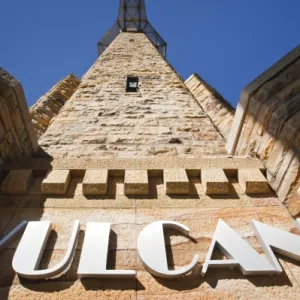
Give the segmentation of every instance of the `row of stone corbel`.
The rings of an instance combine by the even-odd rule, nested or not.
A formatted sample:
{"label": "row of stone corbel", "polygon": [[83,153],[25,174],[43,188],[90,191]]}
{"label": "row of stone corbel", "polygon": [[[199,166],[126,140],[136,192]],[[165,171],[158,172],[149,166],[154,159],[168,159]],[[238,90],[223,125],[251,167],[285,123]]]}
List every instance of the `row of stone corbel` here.
{"label": "row of stone corbel", "polygon": [[[230,187],[230,183],[223,169],[202,169],[200,175],[205,195],[225,195],[229,193]],[[269,192],[269,185],[267,180],[259,169],[239,169],[237,174],[238,180],[243,192],[249,194],[263,194]],[[34,175],[32,170],[13,170],[8,173],[1,186],[2,192],[6,194],[26,194],[33,180]],[[108,181],[110,172],[106,169],[85,170],[82,188],[83,194],[87,196],[98,195],[106,195],[108,187]],[[41,192],[47,195],[62,195],[66,194],[72,176],[70,170],[52,170],[48,172],[41,185]],[[190,192],[190,185],[188,176],[185,169],[164,169],[163,173],[165,192],[170,195],[188,195]],[[147,195],[149,192],[149,174],[148,170],[125,170],[124,191],[125,195]]]}

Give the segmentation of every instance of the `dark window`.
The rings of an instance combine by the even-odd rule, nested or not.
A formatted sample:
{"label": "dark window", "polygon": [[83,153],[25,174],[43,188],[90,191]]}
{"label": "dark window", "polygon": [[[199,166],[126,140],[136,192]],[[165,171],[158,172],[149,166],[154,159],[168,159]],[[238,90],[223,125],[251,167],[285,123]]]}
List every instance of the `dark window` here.
{"label": "dark window", "polygon": [[126,92],[138,92],[138,77],[128,77],[127,79]]}

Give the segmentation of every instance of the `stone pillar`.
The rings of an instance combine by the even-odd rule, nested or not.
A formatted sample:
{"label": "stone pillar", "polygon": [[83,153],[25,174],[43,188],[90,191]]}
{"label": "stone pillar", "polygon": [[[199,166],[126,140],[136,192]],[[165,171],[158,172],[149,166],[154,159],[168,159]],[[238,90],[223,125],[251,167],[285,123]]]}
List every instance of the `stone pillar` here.
{"label": "stone pillar", "polygon": [[[152,156],[181,156],[198,157],[204,155],[226,155],[225,142],[209,117],[187,88],[182,79],[162,56],[144,33],[137,33],[121,32],[84,76],[77,90],[67,102],[39,141],[45,152],[55,158],[144,158]],[[134,92],[126,90],[127,82],[132,77],[138,79],[138,89]]]}
{"label": "stone pillar", "polygon": [[31,119],[25,97],[21,84],[13,77],[3,69],[0,67],[0,165],[10,159],[19,158],[25,156],[29,157],[38,151],[38,145],[36,135],[33,128]]}
{"label": "stone pillar", "polygon": [[268,179],[272,187],[278,195],[280,200],[287,205],[292,215],[296,216],[300,214],[300,200],[296,192],[299,187],[300,167],[299,161],[300,155],[300,46],[299,46],[291,52],[250,84],[243,90],[240,101],[238,105],[233,124],[226,148],[231,154],[240,155],[248,155],[259,157],[265,165],[267,169]]}

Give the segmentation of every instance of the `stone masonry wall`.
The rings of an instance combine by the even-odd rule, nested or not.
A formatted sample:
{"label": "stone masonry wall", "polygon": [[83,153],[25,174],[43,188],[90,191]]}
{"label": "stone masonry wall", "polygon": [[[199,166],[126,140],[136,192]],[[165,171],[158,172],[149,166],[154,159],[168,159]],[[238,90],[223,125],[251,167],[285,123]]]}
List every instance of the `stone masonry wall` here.
{"label": "stone masonry wall", "polygon": [[10,159],[14,159],[26,156],[29,157],[33,155],[38,149],[37,139],[33,128],[24,93],[21,84],[14,78],[0,67],[0,165]]}
{"label": "stone masonry wall", "polygon": [[80,83],[80,81],[73,73],[64,78],[58,83],[44,96],[39,99],[35,105],[30,108],[30,112],[32,119],[33,124],[37,135],[39,137],[46,131],[49,125],[55,116],[59,113],[61,109],[64,105],[70,98]]}
{"label": "stone masonry wall", "polygon": [[276,64],[259,78],[249,85],[242,94],[241,100],[237,111],[236,120],[240,118],[241,112],[245,116],[237,122],[233,128],[233,132],[242,123],[241,132],[237,135],[235,155],[248,155],[259,157],[267,168],[268,179],[272,187],[278,195],[280,200],[287,205],[291,214],[294,216],[300,215],[300,196],[299,192],[300,182],[299,180],[300,176],[300,46]]}
{"label": "stone masonry wall", "polygon": [[[38,269],[46,269],[56,266],[65,256],[71,236],[74,221],[79,220],[81,225],[75,256],[68,271],[48,280],[25,280],[18,277],[12,268],[12,261],[21,236],[14,242],[6,246],[0,254],[0,299],[18,300],[22,299],[31,300],[97,299],[104,300],[176,300],[227,299],[231,300],[244,299],[255,300],[284,299],[299,300],[300,286],[300,267],[296,261],[283,256],[277,256],[284,271],[279,276],[243,276],[239,268],[221,269],[209,269],[205,277],[201,276],[202,266],[208,252],[219,219],[223,220],[259,253],[264,252],[251,226],[251,221],[256,220],[292,233],[297,233],[294,221],[272,191],[258,195],[244,192],[235,173],[242,168],[250,168],[259,169],[264,168],[258,159],[228,158],[192,159],[165,157],[139,160],[133,159],[120,160],[78,159],[32,159],[6,164],[5,168],[12,183],[6,193],[0,192],[0,237],[5,236],[22,221],[51,221],[53,225],[45,251]],[[190,237],[167,229],[165,233],[167,246],[167,253],[170,269],[176,269],[188,265],[195,255],[199,255],[199,263],[192,273],[175,280],[157,278],[148,273],[140,260],[136,246],[139,234],[148,224],[161,220],[168,220],[178,222],[190,228]],[[109,270],[137,270],[136,278],[126,279],[110,279],[96,278],[79,280],[77,272],[85,235],[87,222],[111,222],[111,232],[107,265]],[[210,195],[205,192],[204,185],[200,171],[209,168],[224,170],[230,185],[228,192],[218,195]],[[84,196],[85,173],[92,168],[101,170],[108,169],[107,190],[104,195]],[[183,181],[187,183],[189,188],[185,195],[173,195],[166,192],[166,177],[162,174],[169,166],[184,168],[177,170],[173,174],[193,169]],[[128,195],[126,191],[129,175],[136,169],[148,170],[146,181],[149,190],[148,194]],[[20,178],[18,173],[31,179],[24,188],[23,193],[15,194]],[[47,176],[48,190],[42,190],[47,171],[56,176]],[[213,259],[223,259],[223,254],[215,250]],[[139,184],[143,178],[134,176],[133,185]],[[66,188],[65,193],[54,193],[62,186]],[[183,187],[182,183],[176,180],[176,185]],[[68,181],[66,174],[70,171],[71,175]],[[220,187],[220,182],[216,182],[216,188]],[[6,186],[6,178],[2,185]]]}
{"label": "stone masonry wall", "polygon": [[195,97],[201,106],[211,119],[225,140],[227,140],[232,124],[235,110],[234,109],[229,102],[228,102],[214,89],[207,83],[197,74],[194,74],[187,79],[185,83],[191,92]]}
{"label": "stone masonry wall", "polygon": [[[182,80],[168,63],[163,58],[144,34],[140,33],[121,33],[100,57],[83,78],[79,87],[63,108],[40,140],[40,144],[47,153],[54,157],[85,157],[117,158],[162,156],[191,156],[196,157],[208,154],[226,154],[225,142],[209,118],[188,90]],[[140,89],[138,93],[125,93],[127,76],[139,76]]]}

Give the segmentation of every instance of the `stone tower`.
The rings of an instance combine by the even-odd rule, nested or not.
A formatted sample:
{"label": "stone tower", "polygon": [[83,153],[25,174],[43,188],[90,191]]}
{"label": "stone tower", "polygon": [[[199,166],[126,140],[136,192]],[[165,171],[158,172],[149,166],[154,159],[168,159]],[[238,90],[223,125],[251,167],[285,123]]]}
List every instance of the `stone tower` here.
{"label": "stone tower", "polygon": [[[116,24],[120,24],[118,34],[114,35],[115,24],[110,32],[97,45],[104,45],[103,41],[112,40],[91,68],[83,77],[77,90],[65,105],[40,140],[40,144],[46,153],[55,158],[89,158],[93,157],[110,158],[140,158],[152,156],[174,156],[197,157],[204,155],[221,155],[226,154],[224,139],[210,117],[187,88],[184,82],[164,57],[166,46],[156,45],[151,41],[152,34],[157,34],[156,40],[163,41],[154,29],[150,34],[151,25],[146,18],[144,1],[121,1],[118,20]],[[135,89],[129,89],[131,84],[135,85]]]}
{"label": "stone tower", "polygon": [[[300,225],[293,217],[300,216],[300,170],[299,166],[300,130],[300,46],[244,89],[236,112],[220,94],[197,74],[193,74],[184,82],[166,59],[167,44],[148,20],[144,0],[120,0],[118,19],[111,29],[98,43],[99,58],[81,79],[71,74],[60,81],[29,110],[27,106],[21,84],[1,68],[0,71],[0,299],[48,299],[52,300],[79,299],[161,300],[178,299],[298,299],[300,290],[300,237],[296,235]],[[280,264],[273,252],[281,253]],[[261,254],[268,252],[268,260]]]}

